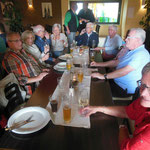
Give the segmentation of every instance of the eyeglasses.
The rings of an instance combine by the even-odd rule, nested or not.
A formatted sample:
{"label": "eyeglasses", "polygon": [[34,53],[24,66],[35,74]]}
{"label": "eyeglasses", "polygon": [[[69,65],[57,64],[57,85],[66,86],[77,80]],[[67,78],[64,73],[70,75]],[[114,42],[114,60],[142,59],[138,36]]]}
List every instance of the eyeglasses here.
{"label": "eyeglasses", "polygon": [[127,36],[126,39],[132,39],[137,38],[139,37],[133,36],[134,37]]}
{"label": "eyeglasses", "polygon": [[141,91],[142,89],[142,91],[146,88],[150,94],[150,86],[149,88],[146,84],[142,84],[141,80],[139,80],[138,79],[137,84]]}
{"label": "eyeglasses", "polygon": [[9,40],[9,42],[13,42],[17,43],[23,41],[20,39],[16,39],[18,40]]}

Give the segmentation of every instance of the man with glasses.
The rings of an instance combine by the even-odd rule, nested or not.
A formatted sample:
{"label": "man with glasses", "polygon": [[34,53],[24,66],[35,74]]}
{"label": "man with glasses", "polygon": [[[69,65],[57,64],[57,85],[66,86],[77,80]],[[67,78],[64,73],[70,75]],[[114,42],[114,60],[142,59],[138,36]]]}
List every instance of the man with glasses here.
{"label": "man with glasses", "polygon": [[18,80],[20,84],[20,85],[24,87],[27,93],[27,97],[28,99],[31,95],[33,91],[31,84],[31,83],[35,83],[35,87],[37,87],[39,81],[43,79],[48,73],[46,72],[49,70],[45,69],[42,69],[37,62],[30,54],[26,53],[26,51],[22,49],[22,42],[19,33],[16,33],[12,32],[7,35],[7,41],[9,48],[8,48],[3,60],[2,64],[7,73],[14,73]]}
{"label": "man with glasses", "polygon": [[88,116],[97,112],[101,112],[112,116],[123,118],[130,118],[130,119],[135,121],[135,129],[133,134],[133,138],[129,138],[128,134],[126,134],[126,131],[124,127],[122,126],[120,129],[120,137],[119,142],[121,149],[122,150],[149,150],[150,144],[150,63],[146,64],[148,65],[145,65],[142,71],[142,78],[139,82],[138,80],[138,85],[140,89],[140,98],[139,98],[131,103],[129,106],[114,106],[110,107],[100,106],[90,106],[83,109],[82,111],[88,112],[87,116]]}
{"label": "man with glasses", "polygon": [[135,28],[131,29],[125,41],[126,41],[126,45],[125,45],[128,49],[124,55],[115,60],[106,62],[99,63],[93,62],[92,61],[91,66],[110,67],[116,67],[115,71],[106,74],[94,73],[91,76],[95,78],[101,79],[105,79],[105,80],[109,79],[113,79],[114,80],[110,80],[110,84],[112,92],[113,97],[127,97],[134,94],[137,86],[137,83],[136,83],[140,78],[141,80],[141,71],[146,64],[150,61],[150,56],[148,52],[145,48],[143,44],[145,40],[145,37],[146,35],[144,30],[140,28]]}
{"label": "man with glasses", "polygon": [[99,37],[97,33],[95,32],[93,32],[94,26],[94,24],[90,22],[86,24],[86,28],[82,30],[80,34],[76,37],[77,45],[79,46],[83,45],[88,46],[92,48],[98,47],[97,46],[99,42]]}

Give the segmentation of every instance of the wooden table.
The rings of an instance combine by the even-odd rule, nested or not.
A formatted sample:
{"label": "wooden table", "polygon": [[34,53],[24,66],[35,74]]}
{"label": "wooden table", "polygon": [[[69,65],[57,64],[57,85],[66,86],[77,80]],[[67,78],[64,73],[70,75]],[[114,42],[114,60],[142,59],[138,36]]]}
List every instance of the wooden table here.
{"label": "wooden table", "polygon": [[[109,116],[102,113],[96,113],[90,117],[91,123],[91,127],[90,129],[70,127],[58,126],[55,125],[50,121],[46,127],[39,131],[35,133],[27,135],[17,135],[11,132],[6,132],[0,139],[0,147],[3,148],[24,149],[25,150],[49,150],[47,149],[54,150],[119,150],[118,141],[118,131],[119,131],[118,127],[117,118]],[[48,96],[53,93],[56,87],[57,83],[57,77],[62,75],[51,70],[49,76],[45,77],[39,86],[33,94],[30,100],[28,101],[27,106],[37,106],[46,107],[48,102]],[[104,81],[92,80],[91,85],[91,94],[90,101],[91,105],[113,105],[111,97],[110,86],[109,88],[109,83]],[[104,69],[100,69],[100,72],[104,72]]]}

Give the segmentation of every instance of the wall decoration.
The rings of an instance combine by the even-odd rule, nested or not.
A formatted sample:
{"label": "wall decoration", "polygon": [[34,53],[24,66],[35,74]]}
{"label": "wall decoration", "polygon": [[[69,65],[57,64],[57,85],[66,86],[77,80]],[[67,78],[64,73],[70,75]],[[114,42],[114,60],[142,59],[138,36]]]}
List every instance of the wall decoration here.
{"label": "wall decoration", "polygon": [[46,2],[42,3],[42,17],[47,19],[48,18],[52,17],[52,3],[49,3]]}

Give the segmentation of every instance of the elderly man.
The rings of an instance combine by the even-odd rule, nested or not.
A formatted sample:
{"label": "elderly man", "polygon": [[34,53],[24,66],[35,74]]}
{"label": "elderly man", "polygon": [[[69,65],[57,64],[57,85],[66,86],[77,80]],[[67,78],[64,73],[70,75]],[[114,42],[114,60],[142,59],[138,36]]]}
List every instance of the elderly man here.
{"label": "elderly man", "polygon": [[[35,43],[41,52],[43,52],[47,51],[47,53],[50,53],[50,58],[48,60],[51,62],[55,61],[54,57],[53,59],[52,56],[49,50],[50,50],[50,38],[49,33],[45,31],[45,29],[42,25],[38,25],[33,27],[32,26],[33,30],[34,34],[35,32]],[[45,50],[46,49],[48,50]]]}
{"label": "elderly man", "polygon": [[83,29],[80,34],[80,36],[79,34],[76,38],[77,44],[78,46],[85,45],[90,46],[88,47],[93,47],[94,48],[95,46],[96,48],[99,42],[99,38],[97,33],[95,32],[93,32],[94,24],[90,22],[88,24],[87,22],[86,29]]}
{"label": "elderly man", "polygon": [[128,106],[114,106],[110,107],[100,106],[90,106],[86,108],[85,107],[82,111],[88,112],[87,116],[93,114],[97,112],[101,112],[109,115],[124,118],[129,118],[135,121],[135,129],[133,134],[133,138],[128,138],[130,137],[126,134],[124,133],[127,131],[122,128],[120,128],[120,135],[122,131],[122,138],[119,139],[120,147],[121,145],[121,150],[149,150],[150,144],[150,99],[150,63],[149,63],[143,68],[142,73],[142,79],[138,81],[138,85],[140,89],[140,97]]}
{"label": "elderly man", "polygon": [[5,70],[9,73],[14,73],[18,80],[20,84],[20,85],[24,87],[26,91],[28,96],[31,96],[32,92],[32,88],[30,84],[30,83],[34,83],[36,84],[35,86],[39,85],[38,84],[38,81],[42,80],[48,73],[44,71],[49,71],[47,70],[42,70],[36,61],[31,55],[27,54],[25,50],[22,49],[22,42],[19,33],[9,33],[7,36],[7,42],[9,47],[4,57],[2,64]]}
{"label": "elderly man", "polygon": [[108,32],[109,34],[106,38],[105,43],[104,41],[104,46],[102,47],[97,47],[96,50],[103,50],[103,58],[107,60],[110,59],[114,58],[117,54],[121,45],[122,45],[123,40],[122,39],[117,33],[117,26],[113,25],[109,26]]}
{"label": "elderly man", "polygon": [[144,30],[140,28],[135,28],[131,29],[126,39],[126,46],[128,49],[125,54],[121,57],[112,61],[105,62],[99,63],[93,62],[92,61],[91,66],[111,67],[116,67],[116,70],[107,74],[94,73],[93,72],[92,77],[102,79],[106,79],[104,80],[111,79],[115,79],[113,80],[115,81],[111,80],[110,84],[113,96],[117,96],[124,97],[129,96],[129,94],[134,94],[137,86],[137,84],[136,82],[141,79],[141,71],[145,65],[146,64],[150,61],[150,56],[147,50],[145,49],[143,44],[145,40],[145,37],[146,35]]}
{"label": "elderly man", "polygon": [[64,23],[66,28],[66,33],[68,38],[69,46],[73,43],[73,40],[75,40],[75,37],[79,24],[78,18],[75,12],[77,10],[77,6],[76,2],[71,2],[71,9],[66,12],[65,17]]}

